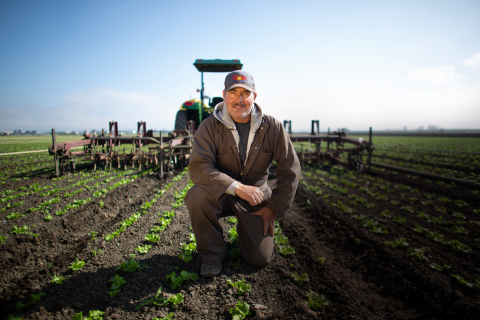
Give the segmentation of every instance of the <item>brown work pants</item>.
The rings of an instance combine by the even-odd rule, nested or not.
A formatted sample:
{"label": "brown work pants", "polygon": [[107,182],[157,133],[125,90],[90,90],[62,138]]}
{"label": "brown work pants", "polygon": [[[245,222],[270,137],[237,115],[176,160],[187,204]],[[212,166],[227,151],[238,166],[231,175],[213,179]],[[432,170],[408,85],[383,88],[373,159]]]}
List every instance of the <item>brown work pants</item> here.
{"label": "brown work pants", "polygon": [[238,222],[237,226],[238,240],[238,246],[243,259],[250,263],[252,266],[263,268],[273,259],[273,253],[274,245],[273,238],[269,232],[264,236],[264,228],[261,216],[256,216],[252,213],[258,210],[262,207],[252,207],[245,201],[236,197],[229,195],[219,201],[211,196],[201,186],[195,185],[187,192],[185,200],[189,213],[197,244],[197,250],[201,256],[204,262],[213,260],[222,262],[226,255],[227,251],[226,241],[223,238],[223,229],[218,220],[222,217],[236,215]]}

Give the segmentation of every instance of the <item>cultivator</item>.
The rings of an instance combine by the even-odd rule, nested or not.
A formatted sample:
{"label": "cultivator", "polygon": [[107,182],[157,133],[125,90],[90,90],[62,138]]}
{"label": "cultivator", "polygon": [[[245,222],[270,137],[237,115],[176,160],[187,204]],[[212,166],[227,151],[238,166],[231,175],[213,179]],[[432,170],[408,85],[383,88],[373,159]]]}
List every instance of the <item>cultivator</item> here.
{"label": "cultivator", "polygon": [[[326,163],[332,165],[340,162],[340,155],[343,153],[347,154],[347,163],[351,169],[358,171],[364,171],[370,168],[371,160],[371,155],[374,149],[372,142],[372,130],[370,127],[369,141],[365,141],[361,138],[357,139],[347,137],[345,131],[339,130],[331,133],[329,128],[327,135],[320,135],[319,120],[312,120],[311,130],[310,134],[293,134],[291,128],[291,120],[285,120],[284,125],[289,134],[290,138],[296,147],[298,157],[302,165],[306,163],[313,163],[319,165]],[[305,149],[302,143],[307,141],[307,146]],[[322,143],[326,143],[326,148],[322,148]],[[297,147],[299,142],[302,142],[301,146]],[[311,148],[312,144],[316,147]]]}
{"label": "cultivator", "polygon": [[[76,158],[80,157],[91,161],[94,170],[101,167],[106,169],[114,167],[127,169],[136,167],[140,169],[144,166],[149,167],[156,166],[160,169],[159,176],[164,177],[170,172],[176,169],[183,168],[188,161],[191,148],[193,144],[194,122],[190,120],[184,130],[175,130],[164,137],[161,131],[159,136],[155,137],[152,130],[147,131],[145,122],[137,122],[137,135],[130,137],[120,136],[117,122],[110,122],[108,136],[102,129],[102,134],[98,136],[85,132],[83,140],[70,141],[61,143],[56,143],[55,129],[52,129],[52,138],[53,144],[49,148],[49,153],[54,156],[55,170],[56,176],[69,171],[75,172]],[[131,146],[129,152],[126,151],[126,146]],[[142,147],[147,147],[148,151],[143,150]],[[84,150],[74,151],[79,148]]]}
{"label": "cultivator", "polygon": [[[159,177],[163,178],[174,170],[183,168],[188,162],[195,132],[195,121],[188,121],[185,129],[171,132],[164,136],[161,131],[159,136],[154,136],[152,130],[147,131],[145,122],[137,122],[137,136],[126,137],[119,134],[117,121],[109,123],[109,134],[105,134],[104,129],[99,136],[85,132],[83,140],[70,141],[61,143],[56,143],[55,129],[52,129],[52,145],[49,149],[49,153],[54,156],[55,170],[56,176],[69,171],[75,172],[76,158],[82,158],[86,160],[90,160],[94,170],[98,168],[111,169],[112,167],[128,169],[126,168],[159,167]],[[369,168],[371,161],[371,154],[374,148],[371,139],[372,132],[370,128],[370,138],[368,142],[361,139],[347,138],[344,131],[329,132],[325,135],[319,134],[319,120],[312,120],[312,129],[310,134],[291,134],[291,120],[285,120],[284,125],[296,147],[299,159],[302,164],[311,163],[321,165],[326,163],[335,164],[340,161],[340,154],[344,153],[348,154],[348,165],[354,170],[363,171]],[[307,142],[307,148],[303,147],[303,142]],[[131,146],[130,150],[126,152],[126,146]],[[326,148],[322,148],[322,143],[326,143]],[[368,156],[367,162],[363,161],[365,156]],[[351,145],[353,148],[346,148],[345,145]],[[302,143],[302,147],[298,148],[298,143]],[[147,151],[142,147],[148,147]],[[311,148],[312,144],[316,147]],[[75,150],[80,148],[84,150]]]}

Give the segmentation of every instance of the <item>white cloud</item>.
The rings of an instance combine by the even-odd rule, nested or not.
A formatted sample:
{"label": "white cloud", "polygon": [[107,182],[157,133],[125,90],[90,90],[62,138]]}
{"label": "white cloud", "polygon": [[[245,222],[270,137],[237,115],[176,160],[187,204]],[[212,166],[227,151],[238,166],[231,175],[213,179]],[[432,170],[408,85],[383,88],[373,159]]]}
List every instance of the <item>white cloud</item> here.
{"label": "white cloud", "polygon": [[440,66],[442,67],[435,68],[421,67],[414,70],[408,75],[409,80],[423,83],[429,85],[438,87],[443,86],[450,84],[459,79],[459,77],[456,72],[455,68],[450,66]]}
{"label": "white cloud", "polygon": [[464,65],[471,68],[480,68],[480,52],[478,53],[477,53],[470,58],[464,61]]}

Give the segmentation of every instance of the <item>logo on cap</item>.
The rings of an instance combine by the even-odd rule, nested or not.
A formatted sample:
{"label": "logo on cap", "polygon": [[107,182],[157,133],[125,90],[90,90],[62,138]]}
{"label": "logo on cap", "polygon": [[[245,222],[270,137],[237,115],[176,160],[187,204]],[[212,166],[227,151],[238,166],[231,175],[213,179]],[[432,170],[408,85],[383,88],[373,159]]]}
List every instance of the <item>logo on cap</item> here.
{"label": "logo on cap", "polygon": [[247,81],[247,78],[245,76],[241,75],[233,75],[233,81]]}

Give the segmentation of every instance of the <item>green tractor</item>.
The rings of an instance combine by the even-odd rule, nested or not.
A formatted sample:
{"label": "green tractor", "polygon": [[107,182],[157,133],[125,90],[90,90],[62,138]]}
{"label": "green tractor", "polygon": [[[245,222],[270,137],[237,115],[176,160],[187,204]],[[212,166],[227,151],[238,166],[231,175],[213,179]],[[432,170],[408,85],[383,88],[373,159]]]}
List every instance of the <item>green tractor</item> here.
{"label": "green tractor", "polygon": [[[237,70],[241,70],[243,66],[239,59],[229,60],[225,60],[217,59],[211,60],[197,59],[193,65],[201,72],[201,90],[196,90],[200,92],[200,100],[192,99],[184,102],[177,113],[175,121],[175,130],[185,130],[188,121],[194,121],[196,130],[198,128],[199,124],[213,113],[215,105],[223,101],[223,97],[215,97],[211,98],[204,96],[203,72],[231,72]],[[208,98],[208,105],[204,104],[204,100]]]}

